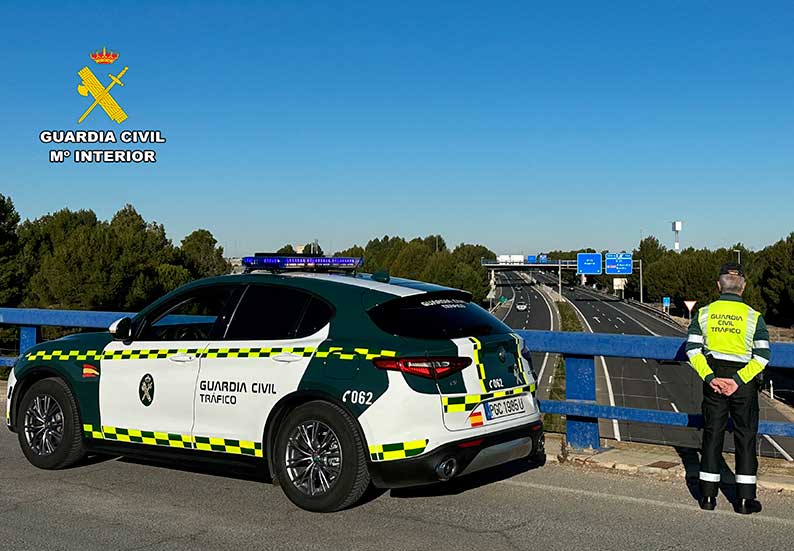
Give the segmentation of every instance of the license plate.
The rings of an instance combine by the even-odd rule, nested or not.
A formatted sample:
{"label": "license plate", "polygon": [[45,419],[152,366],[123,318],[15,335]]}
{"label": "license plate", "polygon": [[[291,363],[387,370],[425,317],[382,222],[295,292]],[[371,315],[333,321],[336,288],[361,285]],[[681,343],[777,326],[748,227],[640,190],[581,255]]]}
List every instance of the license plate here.
{"label": "license plate", "polygon": [[526,410],[526,406],[523,397],[517,396],[496,401],[484,403],[484,408],[487,420],[490,420],[509,416],[524,413]]}

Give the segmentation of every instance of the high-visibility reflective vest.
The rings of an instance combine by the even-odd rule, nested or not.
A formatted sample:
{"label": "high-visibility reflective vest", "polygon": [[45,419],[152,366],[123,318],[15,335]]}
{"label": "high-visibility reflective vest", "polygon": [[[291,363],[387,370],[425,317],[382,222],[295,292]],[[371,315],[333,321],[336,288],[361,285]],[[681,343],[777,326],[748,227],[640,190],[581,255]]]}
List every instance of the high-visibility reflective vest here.
{"label": "high-visibility reflective vest", "polygon": [[708,382],[715,376],[707,358],[737,365],[738,370],[734,378],[738,384],[745,384],[761,373],[768,363],[770,356],[768,331],[763,316],[743,302],[738,295],[723,294],[720,299],[700,309],[690,325],[686,348],[690,363],[701,378]]}

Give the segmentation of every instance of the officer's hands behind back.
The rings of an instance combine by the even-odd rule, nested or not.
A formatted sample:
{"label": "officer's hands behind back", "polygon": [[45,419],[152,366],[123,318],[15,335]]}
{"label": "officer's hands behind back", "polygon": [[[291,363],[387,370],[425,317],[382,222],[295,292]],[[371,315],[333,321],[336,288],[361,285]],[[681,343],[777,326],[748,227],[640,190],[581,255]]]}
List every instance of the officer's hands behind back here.
{"label": "officer's hands behind back", "polygon": [[729,378],[715,378],[710,382],[710,386],[716,393],[727,396],[731,396],[738,388],[738,384],[733,379]]}

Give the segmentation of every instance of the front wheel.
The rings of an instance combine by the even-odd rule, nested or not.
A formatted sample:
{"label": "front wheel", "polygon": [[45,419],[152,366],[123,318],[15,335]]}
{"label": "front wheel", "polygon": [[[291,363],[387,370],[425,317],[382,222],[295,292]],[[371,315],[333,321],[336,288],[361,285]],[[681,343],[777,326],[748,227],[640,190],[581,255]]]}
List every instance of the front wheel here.
{"label": "front wheel", "polygon": [[351,506],[361,498],[369,485],[370,481],[362,439],[353,419],[345,410],[333,404],[316,401],[300,406],[290,413],[284,421],[276,437],[274,462],[277,478],[287,497],[298,506],[309,511],[322,512],[333,512]]}
{"label": "front wheel", "polygon": [[61,379],[49,378],[34,383],[21,399],[18,411],[17,429],[19,442],[23,453],[32,465],[43,469],[62,469],[75,463],[83,457],[85,453],[79,416],[76,403],[70,388]]}

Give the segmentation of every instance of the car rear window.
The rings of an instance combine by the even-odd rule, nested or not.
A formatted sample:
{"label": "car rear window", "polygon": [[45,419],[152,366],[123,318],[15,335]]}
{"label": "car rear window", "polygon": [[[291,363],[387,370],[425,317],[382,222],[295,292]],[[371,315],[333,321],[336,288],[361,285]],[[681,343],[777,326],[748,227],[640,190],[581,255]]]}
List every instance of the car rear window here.
{"label": "car rear window", "polygon": [[423,339],[446,339],[494,334],[509,333],[510,328],[479,306],[469,301],[467,293],[438,292],[440,293],[429,293],[396,299],[372,308],[368,313],[375,324],[382,330],[393,335]]}

